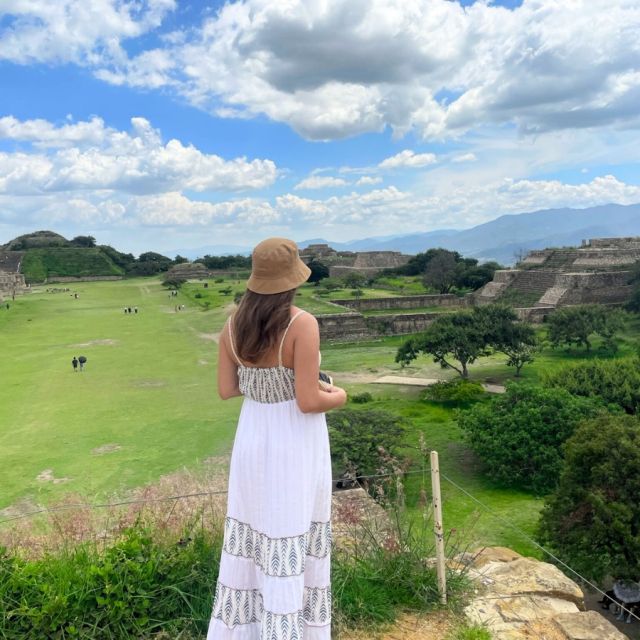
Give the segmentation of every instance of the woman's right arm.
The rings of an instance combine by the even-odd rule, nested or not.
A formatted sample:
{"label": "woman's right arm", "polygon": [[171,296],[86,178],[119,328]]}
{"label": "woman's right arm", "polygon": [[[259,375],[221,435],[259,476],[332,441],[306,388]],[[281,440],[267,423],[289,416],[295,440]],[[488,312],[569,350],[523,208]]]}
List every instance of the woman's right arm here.
{"label": "woman's right arm", "polygon": [[324,391],[319,388],[319,348],[320,340],[317,320],[311,314],[305,313],[292,325],[292,332],[295,328],[293,347],[294,347],[294,365],[296,398],[298,406],[303,413],[322,413],[345,404],[347,398],[345,390],[334,386],[331,391]]}
{"label": "woman's right arm", "polygon": [[223,400],[240,395],[239,384],[237,370],[238,366],[232,355],[229,340],[229,327],[227,321],[221,333],[219,342],[218,365],[218,391],[219,395]]}

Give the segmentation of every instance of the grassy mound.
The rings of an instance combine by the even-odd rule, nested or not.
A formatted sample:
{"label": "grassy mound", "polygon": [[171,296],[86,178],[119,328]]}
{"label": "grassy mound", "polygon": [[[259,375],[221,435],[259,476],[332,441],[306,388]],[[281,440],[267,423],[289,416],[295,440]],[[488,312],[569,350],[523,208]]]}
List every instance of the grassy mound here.
{"label": "grassy mound", "polygon": [[22,271],[27,281],[33,283],[42,282],[48,279],[57,277],[114,276],[123,275],[124,271],[113,262],[110,257],[99,248],[63,247],[48,247],[27,250],[22,262]]}

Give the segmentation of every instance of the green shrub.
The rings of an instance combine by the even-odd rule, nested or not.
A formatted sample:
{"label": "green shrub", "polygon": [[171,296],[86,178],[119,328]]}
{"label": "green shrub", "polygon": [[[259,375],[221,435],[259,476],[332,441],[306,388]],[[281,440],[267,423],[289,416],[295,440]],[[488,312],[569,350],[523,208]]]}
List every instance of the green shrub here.
{"label": "green shrub", "polygon": [[521,383],[509,383],[505,393],[496,395],[488,403],[478,403],[469,409],[459,411],[458,422],[465,433],[467,441],[483,462],[488,476],[506,486],[512,486],[543,494],[555,488],[563,461],[562,446],[580,421],[596,414],[602,405],[590,399],[576,397],[562,389],[549,389]]}
{"label": "green shrub", "polygon": [[447,381],[440,381],[428,387],[422,392],[421,397],[423,400],[449,403],[460,405],[467,405],[481,399],[487,395],[481,383],[460,378]]}
{"label": "green shrub", "polygon": [[368,392],[363,392],[359,394],[354,394],[349,397],[350,401],[357,404],[363,404],[371,402],[373,398],[372,394]]}
{"label": "green shrub", "polygon": [[224,282],[224,278],[220,277],[221,278],[217,278],[213,281],[216,283],[222,283]]}
{"label": "green shrub", "polygon": [[221,537],[201,530],[193,533],[186,544],[178,544],[175,540],[161,542],[154,540],[149,530],[143,526],[134,526],[123,531],[121,537],[101,554],[90,542],[29,562],[0,549],[0,637],[7,639],[40,638],[86,638],[115,639],[140,637],[149,633],[180,628],[202,633],[206,630],[211,611],[212,598],[221,550]]}
{"label": "green shrub", "polygon": [[540,539],[551,546],[566,562],[588,578],[598,581],[607,576],[637,581],[640,574],[640,447],[640,423],[636,417],[621,415],[601,415],[580,425],[566,444],[566,457],[557,489],[549,498],[542,513],[540,524]]}
{"label": "green shrub", "polygon": [[579,396],[601,398],[605,403],[619,405],[627,414],[640,414],[640,357],[634,358],[619,358],[611,360],[601,360],[597,359],[566,366],[544,376],[543,379],[546,386],[564,389],[574,395]]}
{"label": "green shrub", "polygon": [[458,628],[447,636],[445,640],[492,640],[491,633],[485,628],[477,626],[469,626],[465,625]]}
{"label": "green shrub", "polygon": [[194,298],[199,299],[203,298],[203,297],[202,293],[198,292],[196,292],[194,296]]}
{"label": "green shrub", "polygon": [[329,413],[327,417],[331,446],[331,455],[337,475],[344,473],[348,468],[353,469],[357,477],[375,474],[385,455],[394,455],[403,442],[405,428],[401,418],[397,415],[386,411],[369,409],[365,410],[344,409]]}

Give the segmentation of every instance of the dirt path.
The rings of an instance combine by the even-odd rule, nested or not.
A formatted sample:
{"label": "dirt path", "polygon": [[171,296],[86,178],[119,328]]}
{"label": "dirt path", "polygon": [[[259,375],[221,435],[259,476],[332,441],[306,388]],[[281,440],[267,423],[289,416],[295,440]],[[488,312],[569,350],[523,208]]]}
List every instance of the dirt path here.
{"label": "dirt path", "polygon": [[[369,384],[388,384],[427,387],[441,381],[440,379],[412,377],[407,376],[389,375],[381,376],[377,374],[350,372],[345,373],[339,373],[335,375],[336,383],[341,384],[339,382]],[[489,393],[505,393],[505,386],[496,384],[482,383],[483,388]]]}
{"label": "dirt path", "polygon": [[432,613],[418,614],[409,613],[401,615],[394,625],[386,631],[375,633],[368,631],[346,631],[339,634],[338,640],[443,640],[454,627],[454,616],[448,612],[437,611]]}

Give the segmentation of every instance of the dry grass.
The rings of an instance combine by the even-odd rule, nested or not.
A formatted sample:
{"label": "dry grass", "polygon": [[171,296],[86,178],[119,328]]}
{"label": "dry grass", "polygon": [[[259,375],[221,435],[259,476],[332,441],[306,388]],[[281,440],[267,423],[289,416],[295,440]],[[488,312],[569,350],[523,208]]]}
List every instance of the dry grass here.
{"label": "dry grass", "polygon": [[[82,495],[70,493],[48,507],[44,513],[11,521],[0,527],[0,545],[11,549],[23,557],[33,559],[62,548],[68,548],[84,542],[93,542],[98,548],[102,548],[136,522],[149,523],[160,536],[180,534],[186,523],[197,521],[199,526],[218,529],[224,519],[226,504],[227,472],[227,459],[210,460],[203,471],[196,473],[185,470],[164,476],[158,482],[133,489],[122,495],[113,495],[106,506],[92,507]],[[18,511],[9,515],[20,515]],[[28,512],[26,506],[22,513]]]}

